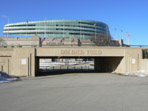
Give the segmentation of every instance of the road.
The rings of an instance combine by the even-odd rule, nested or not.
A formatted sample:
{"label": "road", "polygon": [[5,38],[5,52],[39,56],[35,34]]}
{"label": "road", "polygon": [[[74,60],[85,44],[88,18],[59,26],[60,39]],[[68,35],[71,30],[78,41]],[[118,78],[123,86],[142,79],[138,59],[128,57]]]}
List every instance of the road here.
{"label": "road", "polygon": [[88,73],[86,74],[73,74],[57,75],[44,77],[30,78],[24,78],[20,81],[10,83],[6,83],[0,84],[0,111],[148,111],[148,78],[133,77],[123,76],[112,74],[106,74]]}

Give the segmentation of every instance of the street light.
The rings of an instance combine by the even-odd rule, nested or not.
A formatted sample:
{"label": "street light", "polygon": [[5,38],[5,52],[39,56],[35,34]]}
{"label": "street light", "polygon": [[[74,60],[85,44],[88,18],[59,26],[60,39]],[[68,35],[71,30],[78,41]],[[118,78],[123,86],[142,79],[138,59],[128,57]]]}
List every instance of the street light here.
{"label": "street light", "polygon": [[126,43],[128,43],[128,32],[126,32]]}
{"label": "street light", "polygon": [[128,45],[130,45],[130,35],[128,33]]}
{"label": "street light", "polygon": [[[9,23],[9,17],[5,15],[1,16],[4,18],[7,18],[8,20],[8,25]],[[9,24],[8,27],[7,35],[8,37],[9,29]]]}
{"label": "street light", "polygon": [[115,28],[115,40],[117,40],[117,28]]}
{"label": "street light", "polygon": [[122,37],[122,41],[123,39],[123,29],[121,29]]}

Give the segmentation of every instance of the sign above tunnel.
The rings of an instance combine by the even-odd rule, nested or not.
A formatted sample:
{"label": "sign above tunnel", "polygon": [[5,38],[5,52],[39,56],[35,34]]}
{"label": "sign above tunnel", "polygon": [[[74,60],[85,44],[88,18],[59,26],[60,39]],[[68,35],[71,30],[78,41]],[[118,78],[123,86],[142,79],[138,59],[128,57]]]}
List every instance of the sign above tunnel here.
{"label": "sign above tunnel", "polygon": [[77,48],[71,47],[66,48],[58,47],[54,48],[56,47],[52,48],[36,48],[36,56],[71,56],[69,57],[78,56],[83,56],[87,57],[96,56],[124,56],[124,51],[123,49],[115,48],[93,48],[89,47],[91,48],[86,47],[82,48],[81,46],[81,48],[75,47]]}
{"label": "sign above tunnel", "polygon": [[87,50],[81,50],[83,49],[79,50],[77,50],[71,49],[73,50],[67,49],[63,49],[65,50],[61,50],[61,55],[64,55],[62,54],[67,55],[72,55],[70,54],[75,55],[102,55],[102,50],[97,50],[93,49]]}

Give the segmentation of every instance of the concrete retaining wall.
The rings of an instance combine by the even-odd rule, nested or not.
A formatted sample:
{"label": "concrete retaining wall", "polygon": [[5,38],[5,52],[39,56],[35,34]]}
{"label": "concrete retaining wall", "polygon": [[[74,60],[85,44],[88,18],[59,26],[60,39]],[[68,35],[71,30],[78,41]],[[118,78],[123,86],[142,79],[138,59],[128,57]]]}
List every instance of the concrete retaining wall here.
{"label": "concrete retaining wall", "polygon": [[[146,59],[142,59],[142,50],[141,48],[113,47],[40,47],[32,48],[34,47],[29,47],[23,48],[19,47],[17,48],[0,48],[0,70],[5,72],[11,75],[22,76],[35,76],[36,73],[39,65],[38,58],[43,57],[70,57],[75,57],[79,58],[84,57],[90,57],[96,59],[95,65],[95,69],[102,72],[103,71],[107,72],[108,71],[112,71],[118,73],[124,73],[132,71],[143,70],[147,70],[148,68],[148,60]],[[119,60],[118,58],[123,58]]]}

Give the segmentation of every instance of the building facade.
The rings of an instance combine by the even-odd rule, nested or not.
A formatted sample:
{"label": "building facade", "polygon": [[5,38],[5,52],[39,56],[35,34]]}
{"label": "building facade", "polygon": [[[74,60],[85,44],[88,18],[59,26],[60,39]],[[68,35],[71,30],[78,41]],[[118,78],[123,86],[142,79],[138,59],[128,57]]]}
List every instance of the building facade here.
{"label": "building facade", "polygon": [[46,20],[44,21],[29,21],[17,23],[8,24],[4,25],[3,34],[7,35],[24,36],[34,36],[34,35],[43,37],[60,38],[67,38],[76,37],[79,39],[87,39],[91,38],[91,37],[101,33],[108,35],[110,35],[109,29],[107,24],[106,24],[102,22],[95,21],[89,20]]}

